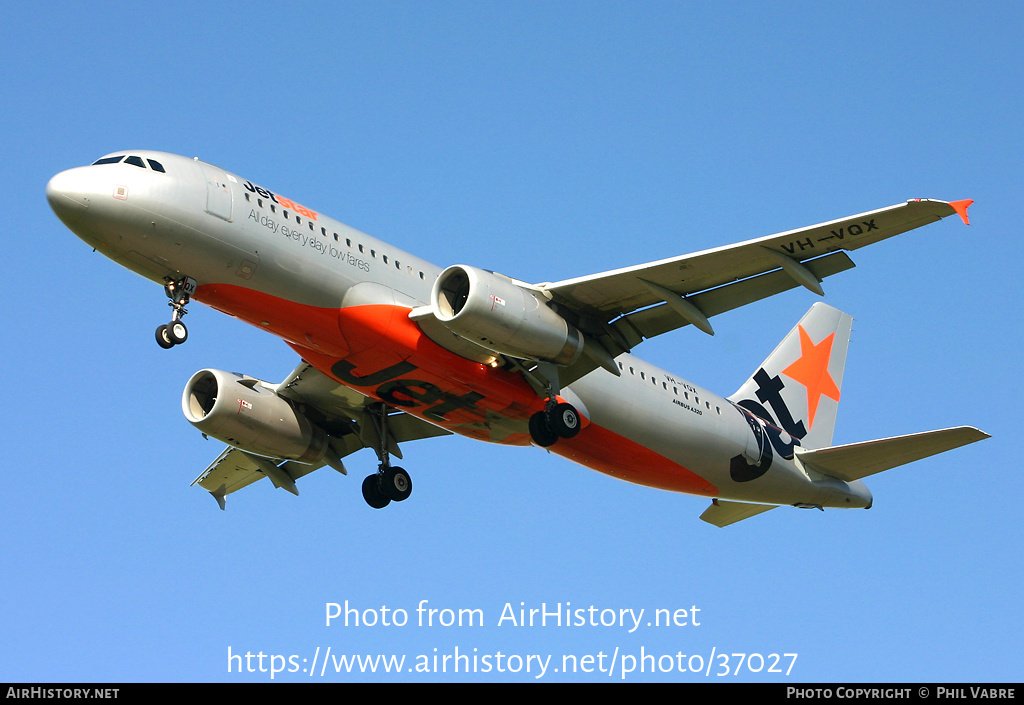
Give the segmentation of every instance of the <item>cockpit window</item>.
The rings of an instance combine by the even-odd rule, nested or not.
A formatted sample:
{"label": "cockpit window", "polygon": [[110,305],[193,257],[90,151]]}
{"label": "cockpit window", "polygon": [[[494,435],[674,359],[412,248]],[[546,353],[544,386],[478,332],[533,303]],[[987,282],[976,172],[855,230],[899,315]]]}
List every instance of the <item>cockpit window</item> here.
{"label": "cockpit window", "polygon": [[161,173],[166,173],[166,170],[161,163],[153,159],[146,159],[145,163],[141,157],[133,155],[126,158],[125,155],[116,155],[118,156],[103,157],[94,162],[93,165],[113,164],[122,162],[136,166],[145,169],[147,162],[151,170]]}

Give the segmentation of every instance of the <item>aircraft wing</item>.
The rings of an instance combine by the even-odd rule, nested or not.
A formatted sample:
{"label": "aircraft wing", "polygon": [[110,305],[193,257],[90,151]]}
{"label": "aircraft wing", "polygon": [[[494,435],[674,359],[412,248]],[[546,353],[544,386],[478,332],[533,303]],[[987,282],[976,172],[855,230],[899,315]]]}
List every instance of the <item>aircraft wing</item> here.
{"label": "aircraft wing", "polygon": [[821,279],[855,266],[846,253],[957,213],[967,223],[966,211],[971,201],[948,202],[918,198],[905,203],[791,231],[677,257],[593,275],[537,285],[558,303],[581,315],[581,330],[598,339],[613,356],[630,349],[642,340],[691,323],[712,335],[709,317],[801,285],[821,294]]}
{"label": "aircraft wing", "polygon": [[[317,464],[307,464],[263,458],[234,447],[227,447],[218,457],[193,483],[209,491],[224,510],[226,495],[241,489],[266,476],[276,486],[297,495],[296,480],[328,464],[341,472],[346,472],[341,459],[363,447],[378,448],[382,445],[378,426],[371,415],[370,407],[375,405],[378,416],[380,403],[341,385],[303,361],[276,389],[278,394],[296,404],[309,419],[329,434],[329,458]],[[387,424],[388,452],[401,459],[400,443],[425,438],[450,435],[448,431],[402,412],[389,410]]]}

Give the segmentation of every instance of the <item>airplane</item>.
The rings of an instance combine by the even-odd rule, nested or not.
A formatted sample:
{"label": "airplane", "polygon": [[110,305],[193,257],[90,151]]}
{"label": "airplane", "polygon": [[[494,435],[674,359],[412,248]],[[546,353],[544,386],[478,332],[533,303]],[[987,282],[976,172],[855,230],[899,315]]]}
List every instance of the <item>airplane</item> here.
{"label": "airplane", "polygon": [[633,356],[641,341],[688,325],[713,336],[712,317],[801,285],[821,297],[823,279],[854,267],[848,252],[956,214],[967,224],[970,201],[913,200],[821,224],[640,265],[553,282],[531,283],[465,264],[441,268],[233,173],[197,159],[148,150],[124,150],[54,175],[45,191],[56,216],[83,241],[115,262],[163,286],[172,317],[155,331],[157,345],[168,350],[187,341],[186,307],[193,299],[281,338],[301,360],[279,385],[222,370],[202,369],[186,383],[181,408],[190,424],[228,445],[195,481],[225,509],[225,497],[266,476],[274,486],[298,495],[296,480],[326,465],[347,475],[343,458],[365,447],[375,451],[379,467],[361,482],[364,500],[377,510],[411,496],[411,475],[393,463],[407,441],[456,434],[494,443],[538,447],[624,481],[707,498],[711,503],[699,518],[720,528],[780,506],[807,508],[870,508],[874,500],[861,478],[990,437],[966,426],[839,446],[831,445],[853,318],[818,301],[733,396],[722,397]]}

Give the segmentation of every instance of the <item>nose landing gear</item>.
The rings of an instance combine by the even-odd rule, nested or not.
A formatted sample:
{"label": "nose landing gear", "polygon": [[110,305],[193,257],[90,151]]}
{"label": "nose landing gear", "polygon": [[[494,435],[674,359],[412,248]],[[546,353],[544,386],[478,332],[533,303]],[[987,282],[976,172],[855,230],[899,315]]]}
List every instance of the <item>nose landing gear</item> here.
{"label": "nose landing gear", "polygon": [[197,285],[196,280],[186,276],[176,280],[165,278],[165,294],[170,300],[167,304],[173,308],[171,323],[159,326],[156,330],[155,335],[158,345],[165,349],[184,343],[188,335],[187,329],[181,319],[187,312],[185,307],[190,301],[190,296],[195,292]]}

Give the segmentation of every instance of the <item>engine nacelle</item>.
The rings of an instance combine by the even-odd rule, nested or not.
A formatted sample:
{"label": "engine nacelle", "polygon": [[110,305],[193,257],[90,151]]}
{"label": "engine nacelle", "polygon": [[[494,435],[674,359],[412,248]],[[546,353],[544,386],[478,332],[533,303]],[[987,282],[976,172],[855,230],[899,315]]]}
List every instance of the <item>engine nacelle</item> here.
{"label": "engine nacelle", "polygon": [[542,360],[568,366],[579,359],[584,347],[584,337],[577,329],[545,304],[543,297],[524,288],[504,276],[464,265],[454,265],[443,271],[434,283],[431,295],[431,306],[435,317],[456,334],[491,350],[514,357]]}
{"label": "engine nacelle", "polygon": [[187,420],[204,433],[239,449],[261,456],[277,459],[289,459],[304,463],[315,463],[323,459],[328,446],[326,433],[312,423],[268,385],[260,380],[218,370],[206,369],[195,373],[187,384],[182,396],[182,410]]}

